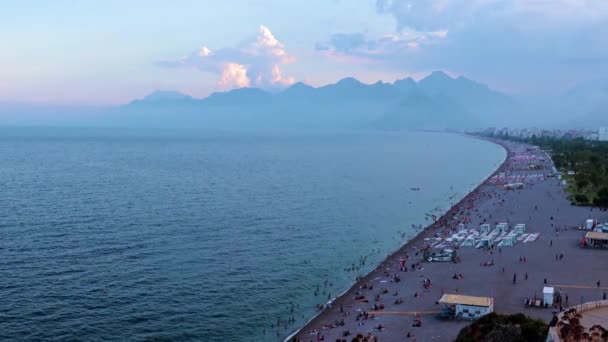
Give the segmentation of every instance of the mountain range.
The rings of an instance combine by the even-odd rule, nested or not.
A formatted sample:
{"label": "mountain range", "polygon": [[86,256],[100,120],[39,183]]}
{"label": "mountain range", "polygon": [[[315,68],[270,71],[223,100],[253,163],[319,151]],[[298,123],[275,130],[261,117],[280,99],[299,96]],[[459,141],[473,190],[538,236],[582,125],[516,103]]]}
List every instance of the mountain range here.
{"label": "mountain range", "polygon": [[[441,71],[437,71],[418,81],[411,78],[404,78],[391,83],[380,82],[365,84],[354,78],[345,78],[334,84],[319,87],[315,87],[299,82],[275,94],[256,88],[243,88],[214,93],[201,100],[175,91],[156,91],[145,97],[117,107],[96,109],[63,107],[47,109],[40,107],[0,106],[0,112],[14,113],[14,124],[20,124],[19,118],[29,118],[28,113],[37,113],[32,118],[39,119],[36,123],[62,125],[69,122],[73,125],[88,126],[231,129],[338,129],[369,128],[389,130],[416,129],[441,130],[457,130],[481,128],[492,126],[527,127],[534,125],[550,128],[564,127],[595,127],[608,124],[608,81],[597,81],[577,86],[566,93],[551,97],[526,100],[512,97],[462,76],[455,78]],[[62,122],[43,122],[41,118],[55,118],[60,111],[67,114]]]}
{"label": "mountain range", "polygon": [[203,99],[196,99],[178,92],[158,91],[113,110],[113,114],[105,118],[110,122],[120,125],[141,125],[171,127],[239,128],[263,128],[276,129],[285,128],[326,129],[359,128],[369,127],[392,130],[409,129],[459,129],[476,128],[507,122],[510,114],[518,111],[518,104],[508,96],[464,77],[453,78],[440,70],[417,82],[409,77],[391,83],[378,82],[373,84],[365,84],[353,78],[345,78],[336,83],[316,88],[302,83],[297,83],[278,93],[271,93],[255,88],[242,88],[220,93],[214,93]]}

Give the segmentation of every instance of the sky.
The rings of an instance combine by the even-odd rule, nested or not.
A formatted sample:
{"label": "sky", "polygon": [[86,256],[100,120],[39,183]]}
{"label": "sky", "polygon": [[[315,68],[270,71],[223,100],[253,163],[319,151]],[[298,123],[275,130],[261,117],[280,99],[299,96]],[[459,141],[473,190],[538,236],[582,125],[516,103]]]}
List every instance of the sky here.
{"label": "sky", "polygon": [[606,76],[608,72],[608,0],[286,0],[113,1],[24,0],[0,2],[0,102],[94,105],[116,105],[142,97],[155,90],[175,90],[202,98],[213,92],[242,87],[259,87],[273,92],[300,81],[316,86],[333,83],[344,77],[352,76],[370,84],[378,80],[389,82],[408,76],[418,79],[435,70],[444,70],[454,75],[463,75],[510,94],[556,93],[579,83]]}

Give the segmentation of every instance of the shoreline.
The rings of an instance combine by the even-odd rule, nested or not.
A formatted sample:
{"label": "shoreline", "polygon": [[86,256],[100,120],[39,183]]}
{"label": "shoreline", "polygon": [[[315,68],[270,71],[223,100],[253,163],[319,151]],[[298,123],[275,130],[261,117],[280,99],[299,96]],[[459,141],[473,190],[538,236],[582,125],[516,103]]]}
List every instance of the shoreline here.
{"label": "shoreline", "polygon": [[[566,190],[554,174],[554,165],[550,157],[536,146],[521,142],[485,139],[500,145],[508,151],[506,159],[494,173],[435,222],[419,232],[417,236],[389,256],[373,270],[296,333],[291,335],[297,342],[330,341],[453,341],[470,320],[442,319],[436,315],[446,307],[437,301],[445,294],[489,297],[494,299],[493,311],[503,315],[520,314],[549,323],[561,307],[569,307],[580,302],[599,300],[608,296],[608,274],[600,261],[606,256],[606,250],[581,247],[581,240],[586,232],[579,229],[589,219],[607,223],[608,213],[598,208],[574,206],[568,199]],[[422,252],[428,248],[436,250],[450,248],[457,251],[458,262],[425,262]],[[542,308],[525,305],[532,299],[542,299],[545,287],[554,288],[554,305]],[[475,248],[481,239],[479,227],[483,224],[490,224],[491,248]],[[507,224],[506,232],[496,228],[501,221]],[[518,224],[524,224],[523,231],[510,230]],[[471,237],[473,244],[463,244],[464,236]],[[515,182],[523,184],[516,188],[503,186]],[[461,224],[465,224],[464,231],[456,236]],[[491,177],[503,171],[506,177]],[[507,235],[516,237],[502,242]]]}
{"label": "shoreline", "polygon": [[368,272],[353,282],[342,292],[335,297],[326,302],[324,309],[318,312],[307,321],[306,323],[283,339],[284,342],[288,342],[318,320],[335,304],[342,300],[343,301],[345,296],[362,284],[370,282],[372,275],[378,271],[389,261],[393,259],[400,254],[406,253],[406,249],[413,247],[416,244],[424,241],[427,236],[423,236],[433,229],[439,228],[441,222],[454,214],[462,204],[466,203],[489,179],[498,174],[503,170],[512,155],[512,151],[508,147],[503,141],[467,134],[461,134],[467,137],[492,143],[500,147],[506,152],[504,160],[480,182],[455,203],[442,211],[444,212],[437,216],[436,220],[428,225],[414,232],[413,236],[387,255],[376,265]]}

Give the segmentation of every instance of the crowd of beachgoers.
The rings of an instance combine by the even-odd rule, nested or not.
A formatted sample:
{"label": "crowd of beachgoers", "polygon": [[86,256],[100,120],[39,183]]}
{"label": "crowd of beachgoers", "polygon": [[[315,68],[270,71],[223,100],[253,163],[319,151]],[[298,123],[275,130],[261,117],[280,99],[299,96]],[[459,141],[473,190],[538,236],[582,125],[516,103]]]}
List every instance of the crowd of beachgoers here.
{"label": "crowd of beachgoers", "polygon": [[[576,228],[588,218],[605,219],[608,215],[598,210],[572,206],[566,197],[562,183],[556,177],[556,171],[548,155],[534,146],[509,141],[496,141],[508,150],[507,158],[494,174],[428,227],[390,256],[368,275],[358,277],[352,287],[340,297],[318,305],[319,315],[288,339],[295,341],[452,341],[466,322],[458,321],[443,321],[435,317],[442,308],[438,301],[443,294],[462,294],[495,298],[495,311],[506,313],[522,312],[548,322],[554,314],[553,309],[542,310],[526,305],[526,301],[542,296],[543,286],[556,286],[560,297],[556,311],[570,298],[602,296],[600,283],[602,275],[594,275],[597,265],[581,254],[600,252],[580,249],[580,232]],[[505,222],[511,228],[518,224],[524,224],[537,234],[528,244],[520,241],[509,247],[500,247],[495,243],[480,248],[460,246],[451,238],[464,229],[475,230],[485,223],[493,227]],[[428,262],[426,257],[434,250],[438,241],[449,241],[457,256],[448,262]],[[506,185],[520,181],[524,187],[511,188]]]}

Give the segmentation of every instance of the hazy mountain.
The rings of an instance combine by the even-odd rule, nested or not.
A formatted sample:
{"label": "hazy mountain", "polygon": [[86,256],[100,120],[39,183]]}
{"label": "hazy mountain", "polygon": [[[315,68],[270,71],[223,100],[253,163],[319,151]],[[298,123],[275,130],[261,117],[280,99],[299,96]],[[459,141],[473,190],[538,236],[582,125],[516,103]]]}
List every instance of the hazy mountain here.
{"label": "hazy mountain", "polygon": [[160,103],[165,102],[186,101],[194,99],[190,96],[176,91],[164,91],[158,90],[148,95],[140,100],[135,100],[131,103],[147,102],[151,102]]}
{"label": "hazy mountain", "polygon": [[402,129],[420,129],[433,130],[456,129],[461,130],[469,128],[473,128],[482,127],[478,119],[459,104],[446,97],[441,97],[441,95],[433,95],[426,94],[418,90],[412,90],[384,115],[373,123],[374,127],[391,130]]}
{"label": "hazy mountain", "polygon": [[493,126],[526,127],[535,126],[550,128],[580,127],[595,128],[608,125],[608,78],[580,84],[561,94],[550,96],[522,96],[515,99],[485,85],[463,77],[454,78],[443,72],[437,71],[417,82],[409,77],[390,83],[380,82],[365,84],[354,78],[344,78],[336,83],[320,87],[315,87],[299,82],[279,92],[270,92],[255,88],[244,88],[214,93],[202,100],[176,91],[156,91],[140,99],[134,100],[125,105],[111,108],[64,106],[50,106],[0,103],[1,124],[22,125],[60,125],[142,127],[177,127],[225,129],[336,129],[372,127],[386,129],[460,129]]}
{"label": "hazy mountain", "polygon": [[453,78],[441,71],[436,71],[418,83],[418,89],[427,94],[437,96],[442,96],[449,99],[477,118],[480,123],[484,123],[488,125],[515,125],[519,119],[517,114],[523,112],[518,104],[510,97],[502,93],[492,90],[487,86],[468,79],[464,77]]}
{"label": "hazy mountain", "polygon": [[204,99],[198,100],[186,95],[174,92],[157,92],[118,109],[123,119],[133,125],[140,120],[157,125],[164,124],[169,126],[180,125],[198,125],[209,128],[292,128],[325,129],[367,127],[380,127],[384,129],[458,129],[478,127],[485,123],[493,125],[499,112],[513,107],[514,101],[502,94],[462,77],[455,79],[442,72],[435,72],[419,82],[407,78],[390,83],[380,82],[368,85],[353,78],[345,78],[336,83],[316,88],[302,83],[297,83],[276,94],[253,88],[243,88],[220,93],[215,93]]}
{"label": "hazy mountain", "polygon": [[312,99],[316,92],[316,88],[301,82],[297,82],[283,91],[277,94],[276,97],[279,101],[290,102],[288,101],[302,102],[309,101],[307,100]]}
{"label": "hazy mountain", "polygon": [[397,80],[392,84],[403,93],[407,93],[415,89],[416,89],[417,85],[416,81],[409,77],[408,78]]}
{"label": "hazy mountain", "polygon": [[135,127],[190,127],[232,129],[288,128],[323,129],[336,129],[373,127],[387,129],[460,129],[487,126],[504,125],[517,120],[514,112],[522,112],[513,99],[484,85],[462,77],[454,78],[440,71],[433,73],[418,82],[410,78],[398,80],[393,83],[377,82],[373,84],[365,84],[354,78],[345,78],[336,83],[316,88],[300,82],[274,94],[257,88],[244,88],[214,93],[203,99],[197,99],[185,94],[173,91],[157,91],[125,105],[105,110],[103,115],[97,115],[89,123],[93,125]]}
{"label": "hazy mountain", "polygon": [[263,90],[256,88],[239,88],[227,92],[213,93],[202,102],[207,106],[232,106],[255,105],[264,105],[273,100],[273,95]]}
{"label": "hazy mountain", "polygon": [[608,79],[599,79],[580,84],[574,87],[561,96],[554,102],[560,107],[555,109],[556,113],[559,110],[568,114],[570,120],[567,124],[574,127],[579,127],[592,128],[600,126],[608,126]]}

